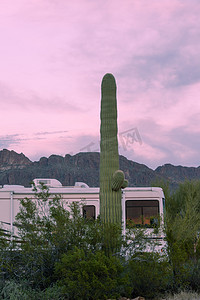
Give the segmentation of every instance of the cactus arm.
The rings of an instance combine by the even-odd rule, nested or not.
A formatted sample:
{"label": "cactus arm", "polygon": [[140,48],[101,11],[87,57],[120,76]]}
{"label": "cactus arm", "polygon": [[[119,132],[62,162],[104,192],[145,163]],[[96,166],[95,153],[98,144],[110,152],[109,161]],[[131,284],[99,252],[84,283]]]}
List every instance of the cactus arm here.
{"label": "cactus arm", "polygon": [[125,179],[121,187],[123,189],[127,187],[128,187],[128,181],[129,180]]}
{"label": "cactus arm", "polygon": [[120,190],[124,182],[124,175],[123,171],[119,170],[118,170],[114,172],[113,177],[112,184],[112,188],[115,192],[116,191]]}

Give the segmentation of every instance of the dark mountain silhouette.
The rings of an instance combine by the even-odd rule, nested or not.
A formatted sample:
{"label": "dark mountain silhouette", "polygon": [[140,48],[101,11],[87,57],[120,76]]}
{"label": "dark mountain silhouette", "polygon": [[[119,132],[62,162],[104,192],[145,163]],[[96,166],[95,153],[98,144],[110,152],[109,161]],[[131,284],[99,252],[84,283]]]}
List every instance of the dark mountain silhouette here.
{"label": "dark mountain silhouette", "polygon": [[[86,183],[91,187],[95,187],[99,186],[99,168],[100,154],[96,152],[82,152],[72,156],[66,153],[65,157],[57,155],[51,155],[49,158],[43,157],[38,161],[33,162],[27,158],[23,153],[19,154],[15,152],[4,149],[5,150],[0,151],[0,185],[8,184],[30,186],[31,181],[35,178],[54,178],[60,181],[64,185],[74,185],[76,181],[81,181]],[[120,169],[124,171],[126,177],[129,181],[129,186],[151,186],[151,184],[157,180],[162,180],[169,181],[170,185],[174,187],[184,180],[196,179],[200,179],[200,168],[176,166],[168,164],[159,167],[155,170],[150,169],[146,165],[137,163],[127,159],[123,156],[120,156]]]}
{"label": "dark mountain silhouette", "polygon": [[167,178],[168,178],[169,181],[172,181],[177,184],[186,180],[200,180],[200,166],[198,167],[190,167],[176,166],[169,164],[165,164],[165,165],[157,167],[155,171],[158,174]]}

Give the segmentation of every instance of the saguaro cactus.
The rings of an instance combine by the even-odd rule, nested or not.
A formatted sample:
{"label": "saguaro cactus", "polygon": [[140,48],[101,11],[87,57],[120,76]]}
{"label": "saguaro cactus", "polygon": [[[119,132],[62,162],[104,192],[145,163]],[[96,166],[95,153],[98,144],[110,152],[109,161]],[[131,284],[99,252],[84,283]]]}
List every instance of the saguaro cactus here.
{"label": "saguaro cactus", "polygon": [[104,224],[116,224],[121,225],[122,217],[122,210],[121,201],[122,195],[121,188],[127,187],[128,183],[124,178],[124,173],[119,170],[119,156],[118,152],[117,125],[117,111],[116,88],[116,84],[114,76],[111,74],[106,74],[103,78],[101,88],[101,92],[102,96],[101,101],[101,126],[100,131],[101,135],[100,148],[100,213],[101,219]]}

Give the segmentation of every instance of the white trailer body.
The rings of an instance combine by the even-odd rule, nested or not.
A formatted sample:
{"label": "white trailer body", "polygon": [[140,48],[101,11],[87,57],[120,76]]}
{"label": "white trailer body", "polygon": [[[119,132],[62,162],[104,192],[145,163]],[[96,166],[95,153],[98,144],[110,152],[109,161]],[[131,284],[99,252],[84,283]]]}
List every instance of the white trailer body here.
{"label": "white trailer body", "polygon": [[[149,235],[153,232],[153,228],[157,219],[159,219],[159,226],[163,226],[164,204],[164,195],[162,189],[157,187],[146,187],[142,188],[132,187],[123,189],[122,194],[122,216],[123,232],[125,235],[126,228],[132,224],[137,227],[144,227]],[[75,186],[69,187],[62,186],[60,182],[54,179],[35,179],[34,182],[38,188],[40,183],[41,182],[48,186],[51,197],[59,194],[62,198],[68,210],[69,206],[72,202],[79,202],[82,206],[82,212],[85,217],[97,218],[100,213],[99,192],[99,188],[90,188],[84,183],[76,183]],[[17,233],[14,225],[15,217],[19,211],[20,201],[26,197],[34,200],[35,194],[31,188],[27,188],[23,186],[13,185],[4,185],[0,190],[0,221],[4,229],[10,230],[13,235]],[[164,236],[161,230],[159,235],[153,237],[162,240],[160,244],[160,248],[164,247],[163,240]]]}

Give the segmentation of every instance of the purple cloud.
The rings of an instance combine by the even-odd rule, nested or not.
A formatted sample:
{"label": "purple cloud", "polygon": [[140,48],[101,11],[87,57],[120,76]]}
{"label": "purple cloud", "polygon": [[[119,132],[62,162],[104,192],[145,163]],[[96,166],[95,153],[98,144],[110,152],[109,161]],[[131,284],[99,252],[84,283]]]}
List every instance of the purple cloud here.
{"label": "purple cloud", "polygon": [[[118,101],[118,121],[119,133],[134,128],[138,128],[143,144],[135,143],[122,153],[132,159],[153,166],[163,163],[186,164],[195,166],[199,164],[197,153],[199,148],[200,84],[200,64],[199,60],[200,42],[199,12],[200,6],[199,0],[176,0],[104,1],[79,0],[72,2],[63,0],[57,1],[50,0],[36,1],[16,0],[14,4],[8,1],[2,3],[0,13],[1,46],[0,53],[0,97],[3,114],[0,123],[2,136],[20,134],[21,141],[13,138],[13,143],[6,145],[26,154],[31,158],[78,151],[93,142],[97,143],[99,139],[100,90],[101,80],[105,73],[110,72],[116,77]],[[36,132],[44,133],[45,143],[33,138]],[[28,145],[25,138],[30,139]],[[186,152],[182,157],[180,152]]]}

